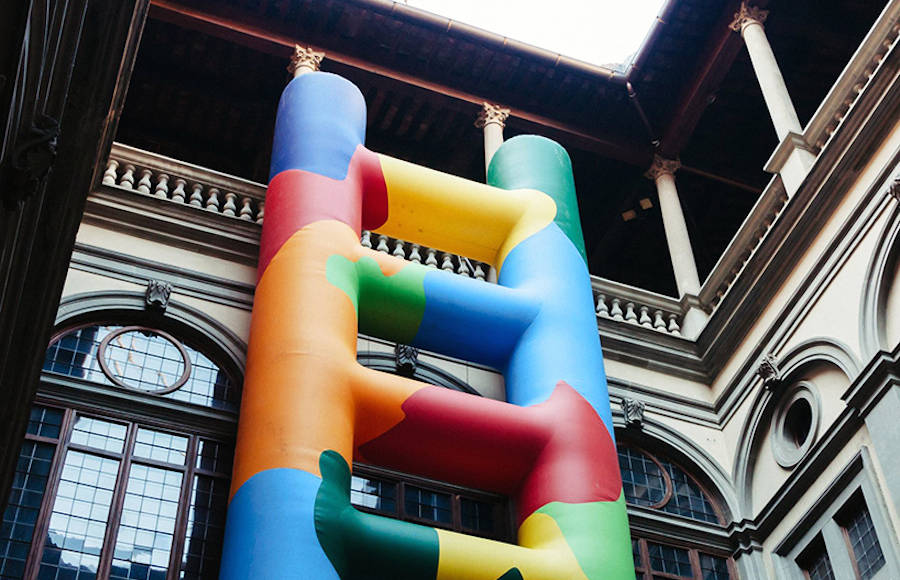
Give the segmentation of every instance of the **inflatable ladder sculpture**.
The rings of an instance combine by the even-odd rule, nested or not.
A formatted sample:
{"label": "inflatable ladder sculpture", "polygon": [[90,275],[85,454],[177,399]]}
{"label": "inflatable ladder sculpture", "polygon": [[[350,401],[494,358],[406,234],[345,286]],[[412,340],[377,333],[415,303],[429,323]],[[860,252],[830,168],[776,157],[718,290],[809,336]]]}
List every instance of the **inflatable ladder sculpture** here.
{"label": "inflatable ladder sculpture", "polygon": [[[492,158],[486,186],[371,152],[363,146],[367,112],[361,92],[347,80],[327,73],[309,73],[289,82],[279,105],[229,509],[221,579],[346,579],[533,580],[634,578],[630,539],[613,435],[613,427],[570,163],[562,147],[544,138],[525,136],[508,140]],[[359,512],[350,505],[349,487],[353,460],[510,496],[515,503],[518,545],[513,545]],[[490,366],[504,373],[508,402],[489,400],[365,368],[355,361],[358,332]],[[360,246],[362,228],[491,263],[499,272],[499,284],[490,284],[408,262]]]}

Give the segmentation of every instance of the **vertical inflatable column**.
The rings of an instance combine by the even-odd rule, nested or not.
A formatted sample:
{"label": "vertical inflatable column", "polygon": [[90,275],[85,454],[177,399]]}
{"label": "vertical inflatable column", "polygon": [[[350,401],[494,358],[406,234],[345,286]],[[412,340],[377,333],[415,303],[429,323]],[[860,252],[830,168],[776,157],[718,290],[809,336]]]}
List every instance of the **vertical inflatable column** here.
{"label": "vertical inflatable column", "polygon": [[314,523],[314,500],[320,485],[319,458],[324,450],[338,451],[348,463],[352,460],[353,407],[347,371],[355,362],[357,319],[352,303],[326,279],[326,263],[330,255],[351,252],[357,247],[362,220],[362,192],[367,154],[363,148],[366,113],[363,97],[349,81],[326,73],[309,73],[291,81],[283,93],[278,110],[255,296],[221,574],[222,579],[281,578],[338,578],[317,539]]}
{"label": "vertical inflatable column", "polygon": [[[603,358],[595,320],[593,296],[586,258],[570,161],[564,149],[553,141],[537,136],[519,136],[508,141],[495,153],[488,171],[488,184],[504,189],[536,189],[552,197],[558,209],[553,223],[515,246],[506,257],[499,274],[499,283],[541,296],[542,308],[512,353],[505,374],[508,402],[528,408],[548,400],[557,400],[558,425],[554,439],[559,445],[548,445],[545,462],[541,460],[523,484],[520,499],[521,519],[527,520],[533,508],[555,519],[589,578],[633,578],[629,530],[621,486]],[[591,487],[615,490],[609,501],[588,501]],[[597,473],[610,481],[578,481]],[[585,489],[579,501],[575,489]]]}

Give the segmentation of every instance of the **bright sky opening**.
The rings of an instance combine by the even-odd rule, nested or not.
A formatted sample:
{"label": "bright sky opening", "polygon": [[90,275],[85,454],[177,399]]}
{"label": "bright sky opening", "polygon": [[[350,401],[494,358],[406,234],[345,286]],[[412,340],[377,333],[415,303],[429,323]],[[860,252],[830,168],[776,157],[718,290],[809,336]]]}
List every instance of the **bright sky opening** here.
{"label": "bright sky opening", "polygon": [[628,64],[653,24],[665,0],[449,0],[406,0],[409,5],[504,36],[596,65],[613,64]]}

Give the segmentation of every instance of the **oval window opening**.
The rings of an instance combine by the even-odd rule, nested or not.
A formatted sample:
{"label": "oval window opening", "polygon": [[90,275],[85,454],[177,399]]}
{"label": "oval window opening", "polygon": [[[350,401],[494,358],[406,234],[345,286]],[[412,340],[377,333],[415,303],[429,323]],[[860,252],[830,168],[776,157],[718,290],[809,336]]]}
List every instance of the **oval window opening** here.
{"label": "oval window opening", "polygon": [[785,438],[794,443],[798,448],[803,447],[807,440],[812,429],[813,414],[809,401],[804,398],[800,398],[791,405],[786,414],[784,424]]}

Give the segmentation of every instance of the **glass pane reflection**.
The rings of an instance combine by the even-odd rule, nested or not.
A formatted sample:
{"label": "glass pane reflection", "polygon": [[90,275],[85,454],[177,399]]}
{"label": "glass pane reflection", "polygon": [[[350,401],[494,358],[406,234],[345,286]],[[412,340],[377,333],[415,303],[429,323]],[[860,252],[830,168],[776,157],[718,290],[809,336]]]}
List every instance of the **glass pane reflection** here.
{"label": "glass pane reflection", "polygon": [[165,578],[171,552],[183,476],[179,472],[133,463],[128,481],[110,576],[111,579],[161,580]]}
{"label": "glass pane reflection", "polygon": [[66,457],[52,513],[38,578],[64,578],[76,580],[91,580],[96,578],[97,568],[118,469],[119,461],[70,450]]}

